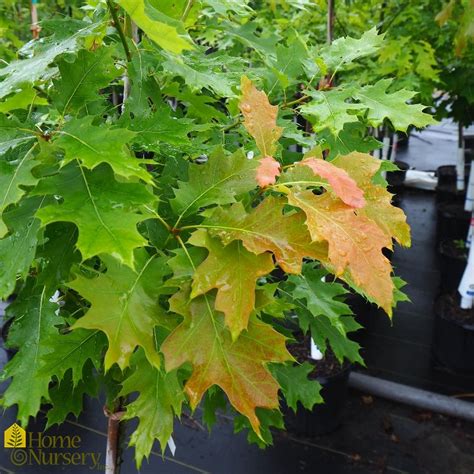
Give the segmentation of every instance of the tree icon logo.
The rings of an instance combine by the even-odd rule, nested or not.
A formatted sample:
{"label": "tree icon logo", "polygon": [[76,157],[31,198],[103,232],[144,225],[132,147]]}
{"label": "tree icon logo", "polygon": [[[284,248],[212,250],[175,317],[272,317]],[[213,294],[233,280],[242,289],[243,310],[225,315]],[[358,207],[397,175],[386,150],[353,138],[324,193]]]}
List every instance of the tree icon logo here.
{"label": "tree icon logo", "polygon": [[13,423],[9,428],[4,431],[4,448],[26,448],[26,431],[20,426],[16,423]]}

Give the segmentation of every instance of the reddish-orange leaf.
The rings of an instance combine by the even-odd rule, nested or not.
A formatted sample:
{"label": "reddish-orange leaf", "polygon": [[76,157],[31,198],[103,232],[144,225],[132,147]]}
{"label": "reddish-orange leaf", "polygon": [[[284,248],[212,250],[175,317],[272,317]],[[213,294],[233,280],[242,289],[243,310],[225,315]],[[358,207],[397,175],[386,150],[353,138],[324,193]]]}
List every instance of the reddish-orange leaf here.
{"label": "reddish-orange leaf", "polygon": [[189,291],[185,288],[172,297],[171,309],[180,312],[184,317],[184,321],[170,334],[161,347],[165,360],[166,371],[170,371],[188,362],[193,365],[193,373],[184,386],[193,409],[198,405],[204,394],[211,386],[218,385],[227,395],[234,408],[247,417],[256,433],[260,434],[260,423],[255,412],[256,407],[275,409],[279,404],[278,394],[279,386],[267,369],[266,364],[272,362],[284,362],[292,359],[285,346],[285,337],[255,317],[251,318],[247,329],[234,342],[224,323],[224,316],[214,310],[214,298],[210,295],[199,296],[189,302]]}
{"label": "reddish-orange leaf", "polygon": [[274,267],[273,259],[269,253],[257,255],[246,250],[240,241],[235,241],[225,247],[220,240],[210,237],[207,231],[200,229],[194,232],[188,242],[195,246],[207,248],[209,254],[204,262],[199,266],[194,274],[191,297],[196,297],[216,288],[217,292],[215,307],[225,314],[225,321],[231,332],[233,339],[237,338],[242,330],[246,329],[250,315],[255,308],[255,288],[257,278],[271,272]]}
{"label": "reddish-orange leaf", "polygon": [[301,165],[307,166],[316,174],[327,180],[333,191],[343,202],[352,207],[359,208],[363,207],[365,203],[363,192],[357,185],[355,181],[350,177],[346,171],[325,160],[309,157],[300,162]]}
{"label": "reddish-orange leaf", "polygon": [[330,194],[315,195],[311,190],[299,192],[292,192],[288,194],[289,203],[302,209],[306,215],[306,224],[314,241],[326,241],[328,245],[328,260],[337,277],[349,273],[350,279],[391,316],[392,310],[393,292],[394,288],[391,277],[392,269],[389,261],[382,253],[382,248],[391,246],[391,239],[370,219],[364,215],[358,215],[355,210]]}
{"label": "reddish-orange leaf", "polygon": [[244,125],[247,130],[255,140],[258,148],[263,156],[272,156],[276,150],[276,144],[282,133],[283,129],[277,126],[276,121],[279,107],[270,105],[266,94],[262,91],[257,90],[251,81],[245,76],[243,76],[241,82],[242,97],[239,106],[241,111],[244,116]]}
{"label": "reddish-orange leaf", "polygon": [[256,176],[257,182],[260,187],[265,187],[275,183],[276,177],[280,175],[280,164],[272,156],[266,156],[261,159],[258,167]]}
{"label": "reddish-orange leaf", "polygon": [[373,220],[390,238],[394,238],[400,244],[409,247],[411,243],[410,228],[406,221],[406,217],[403,211],[399,208],[392,205],[391,203],[393,195],[387,191],[385,187],[372,183],[374,175],[378,172],[382,161],[367,154],[354,152],[348,155],[339,156],[332,162],[337,166],[347,171],[350,176],[354,179],[360,188],[364,190],[364,194],[366,201],[366,206],[357,212],[366,216]]}

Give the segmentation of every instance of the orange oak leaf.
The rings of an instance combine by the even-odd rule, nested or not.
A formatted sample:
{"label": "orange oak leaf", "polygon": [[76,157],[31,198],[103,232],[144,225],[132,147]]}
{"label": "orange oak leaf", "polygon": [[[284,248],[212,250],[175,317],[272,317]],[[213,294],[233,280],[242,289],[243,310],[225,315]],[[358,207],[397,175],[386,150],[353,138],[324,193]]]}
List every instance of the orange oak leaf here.
{"label": "orange oak leaf", "polygon": [[291,192],[287,195],[289,203],[302,209],[306,215],[306,224],[314,241],[326,241],[328,245],[328,260],[332,270],[338,276],[343,277],[346,273],[352,281],[391,316],[392,310],[393,294],[394,288],[391,276],[392,270],[390,262],[382,253],[382,248],[391,246],[391,239],[370,219],[364,215],[358,215],[355,210],[330,194],[316,195],[310,190],[298,192]]}
{"label": "orange oak leaf", "polygon": [[193,365],[192,376],[186,381],[185,389],[193,409],[198,405],[204,394],[211,386],[218,385],[227,395],[234,408],[247,417],[256,433],[260,434],[260,423],[255,411],[257,407],[273,409],[278,408],[279,402],[278,395],[279,385],[267,369],[266,364],[272,362],[283,362],[292,359],[285,346],[285,337],[270,326],[255,317],[251,317],[247,328],[234,342],[224,323],[224,316],[214,309],[214,300],[212,295],[203,295],[189,301],[189,288],[184,288],[172,297],[170,303],[172,311],[176,311],[184,316],[184,320],[167,338],[161,346],[165,359],[166,370],[170,371],[188,362]]}
{"label": "orange oak leaf", "polygon": [[299,164],[307,166],[316,174],[327,180],[333,191],[343,202],[352,207],[361,208],[365,205],[364,193],[346,171],[325,160],[309,157],[300,162]]}
{"label": "orange oak leaf", "polygon": [[257,182],[260,187],[265,187],[275,183],[276,177],[280,175],[280,164],[272,156],[266,156],[261,159],[258,167],[256,176]]}
{"label": "orange oak leaf", "polygon": [[248,214],[241,203],[236,203],[229,209],[218,208],[206,222],[211,234],[219,236],[225,246],[235,240],[241,240],[248,251],[259,254],[269,251],[273,253],[277,262],[285,272],[296,274],[301,272],[303,258],[308,257],[320,260],[327,257],[327,244],[312,242],[310,236],[304,227],[305,216],[302,212],[282,213],[287,199],[268,196],[254,209]]}
{"label": "orange oak leaf", "polygon": [[364,191],[366,206],[362,209],[358,210],[357,213],[365,215],[371,219],[383,230],[388,237],[393,238],[400,244],[404,246],[411,246],[410,226],[407,223],[405,214],[401,209],[392,205],[392,194],[388,192],[384,186],[373,183],[373,178],[379,170],[381,165],[381,161],[367,154],[355,152],[348,155],[338,156],[332,163],[346,171]]}
{"label": "orange oak leaf", "polygon": [[239,107],[244,117],[244,126],[254,139],[258,148],[263,156],[272,156],[276,150],[276,144],[282,133],[283,129],[276,125],[276,121],[279,107],[271,105],[266,94],[262,91],[257,90],[251,81],[244,75],[241,80],[241,85],[242,95]]}
{"label": "orange oak leaf", "polygon": [[212,238],[204,229],[200,229],[193,233],[188,242],[195,246],[206,248],[209,252],[207,257],[195,271],[193,278],[191,298],[194,298],[216,288],[217,292],[215,304],[216,310],[223,312],[225,316],[225,323],[229,328],[234,341],[242,331],[247,328],[250,315],[255,308],[255,290],[257,278],[271,272],[274,267],[273,259],[269,253],[257,255],[246,250],[240,241],[235,241],[225,247],[219,239]]}

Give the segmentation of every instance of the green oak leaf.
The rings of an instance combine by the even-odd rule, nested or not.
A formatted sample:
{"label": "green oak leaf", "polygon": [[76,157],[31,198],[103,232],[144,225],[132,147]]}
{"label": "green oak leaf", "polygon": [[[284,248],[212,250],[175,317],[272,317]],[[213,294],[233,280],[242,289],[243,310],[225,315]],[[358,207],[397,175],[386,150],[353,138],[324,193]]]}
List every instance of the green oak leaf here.
{"label": "green oak leaf", "polygon": [[109,344],[105,357],[104,366],[107,371],[115,362],[122,369],[128,366],[132,354],[137,346],[143,347],[147,358],[152,366],[160,367],[160,357],[155,346],[153,331],[154,326],[158,325],[160,313],[158,302],[158,296],[163,293],[162,280],[167,269],[163,259],[148,255],[144,250],[136,251],[136,270],[120,264],[118,261],[108,256],[103,258],[108,270],[94,278],[90,279],[80,275],[67,285],[91,303],[91,307],[84,316],[78,319],[72,327],[73,331],[81,328],[93,330],[100,330],[106,334]]}
{"label": "green oak leaf", "polygon": [[272,428],[281,430],[284,429],[284,422],[282,414],[279,410],[273,410],[258,408],[256,410],[260,424],[260,434],[258,435],[253,428],[247,418],[239,414],[234,417],[234,432],[238,433],[244,430],[248,429],[247,438],[248,443],[255,444],[262,449],[273,443],[273,439]]}
{"label": "green oak leaf", "polygon": [[38,241],[38,232],[40,228],[40,221],[35,217],[35,213],[41,206],[46,199],[39,197],[22,199],[17,206],[12,208],[4,214],[4,218],[7,225],[10,230],[10,234],[6,237],[0,240],[0,298],[4,299],[11,295],[15,288],[17,278],[26,278],[34,258]]}
{"label": "green oak leaf", "polygon": [[77,50],[80,46],[80,40],[93,34],[98,27],[97,23],[88,24],[84,22],[77,22],[82,27],[70,35],[59,34],[51,36],[38,44],[40,45],[31,57],[14,61],[5,67],[0,69],[0,78],[6,78],[0,82],[0,98],[4,97],[20,86],[49,78],[58,71],[54,68],[49,68],[50,64],[61,54]]}
{"label": "green oak leaf", "polygon": [[287,405],[296,413],[299,401],[307,410],[311,410],[315,404],[323,403],[324,401],[320,393],[322,387],[318,381],[309,379],[308,377],[315,367],[308,362],[298,365],[289,365],[275,364],[270,367],[272,373],[279,383]]}
{"label": "green oak leaf", "polygon": [[135,134],[132,140],[134,144],[138,145],[140,149],[152,151],[159,151],[161,143],[179,146],[187,145],[189,142],[188,134],[203,126],[194,125],[192,120],[183,118],[171,117],[169,108],[163,106],[152,115],[147,117],[136,117],[124,119],[121,123]]}
{"label": "green oak leaf", "polygon": [[382,144],[374,137],[367,134],[366,126],[360,122],[346,123],[337,136],[333,135],[329,130],[324,130],[320,132],[319,136],[321,139],[321,146],[324,148],[329,147],[330,152],[328,158],[331,159],[339,155],[346,155],[356,151],[364,153],[368,153],[376,149],[381,148]]}
{"label": "green oak leaf", "polygon": [[207,54],[203,51],[192,52],[182,56],[178,56],[169,54],[165,56],[165,60],[163,66],[168,74],[172,73],[183,78],[186,84],[193,90],[209,89],[219,96],[226,97],[234,97],[237,95],[234,89],[240,86],[240,79],[244,63],[242,59],[237,57],[230,57],[229,55],[220,53]]}
{"label": "green oak leaf", "polygon": [[140,183],[120,183],[115,180],[111,169],[106,165],[97,166],[93,171],[84,170],[74,162],[61,169],[58,174],[41,180],[33,192],[38,195],[50,194],[62,199],[58,202],[47,206],[39,210],[37,214],[44,226],[53,222],[73,222],[79,230],[77,245],[84,260],[100,254],[109,254],[133,268],[134,259],[133,250],[147,243],[137,230],[137,224],[149,217],[136,211],[141,206],[152,206],[155,200],[154,196]]}
{"label": "green oak leaf", "polygon": [[184,50],[188,50],[194,48],[191,38],[187,35],[181,22],[167,16],[154,7],[146,0],[116,0],[124,8],[131,18],[146,34],[151,39],[155,42],[162,48],[173,53],[179,54]]}
{"label": "green oak leaf", "polygon": [[120,396],[126,396],[132,393],[139,392],[138,398],[126,405],[126,411],[123,419],[128,420],[138,417],[139,421],[138,426],[130,438],[130,445],[135,447],[135,457],[137,468],[139,470],[144,457],[148,458],[156,438],[159,442],[163,453],[173,431],[174,416],[180,417],[182,404],[185,400],[183,390],[176,370],[168,372],[150,365],[143,351],[139,350],[134,355],[132,359],[133,372],[127,377],[123,383]]}
{"label": "green oak leaf", "polygon": [[95,368],[99,370],[101,366],[101,361],[103,352],[106,346],[106,339],[103,333],[98,330],[77,329],[64,334],[57,332],[48,336],[44,342],[44,358],[42,372],[56,376],[60,381],[64,378],[67,371],[71,371],[71,380],[73,387],[76,387],[80,381],[84,379],[83,373],[84,367],[88,361],[92,362]]}
{"label": "green oak leaf", "polygon": [[314,264],[306,263],[300,275],[289,275],[288,282],[293,285],[292,294],[295,298],[301,299],[306,301],[306,306],[311,312],[313,316],[325,315],[331,322],[341,333],[345,333],[345,327],[339,316],[352,314],[351,308],[340,299],[348,293],[341,284],[332,282],[327,282],[323,280],[327,273],[324,269],[314,267]]}
{"label": "green oak leaf", "polygon": [[175,212],[184,217],[196,212],[199,208],[218,204],[222,205],[235,202],[235,197],[256,188],[256,180],[255,175],[258,161],[247,159],[243,151],[239,150],[228,157],[222,148],[218,148],[210,155],[207,164],[189,164],[189,178],[187,182],[180,182],[178,187],[175,191],[175,198],[171,201],[171,205]]}
{"label": "green oak leaf", "polygon": [[368,85],[356,90],[354,94],[354,98],[360,101],[361,105],[368,108],[367,121],[373,126],[380,126],[386,118],[389,119],[395,129],[406,132],[407,128],[411,125],[418,127],[424,127],[438,122],[432,116],[424,112],[425,106],[421,104],[406,104],[417,94],[415,92],[403,89],[395,92],[387,92],[394,79],[382,79],[373,85]]}
{"label": "green oak leaf", "polygon": [[344,66],[353,62],[358,59],[375,54],[383,45],[384,34],[378,34],[377,28],[374,27],[367,31],[358,39],[353,38],[349,36],[336,39],[332,43],[321,50],[320,55],[328,69],[331,73],[341,69]]}
{"label": "green oak leaf", "polygon": [[18,352],[5,367],[1,375],[0,380],[12,379],[2,398],[2,406],[7,407],[18,404],[18,411],[17,418],[23,426],[27,426],[30,416],[35,416],[39,410],[43,399],[48,399],[48,387],[52,376],[41,372],[42,364],[42,358],[45,354],[45,340],[58,331],[55,326],[61,322],[61,318],[55,314],[59,306],[49,301],[53,292],[35,284],[32,278],[24,288],[15,302],[7,308],[7,317],[15,317],[9,332],[8,347],[18,348]]}
{"label": "green oak leaf", "polygon": [[99,385],[98,380],[93,371],[92,367],[88,364],[85,377],[75,385],[72,380],[71,371],[67,371],[64,378],[60,380],[49,388],[49,395],[51,406],[47,413],[47,423],[45,429],[57,424],[62,424],[71,413],[77,418],[83,410],[83,404],[84,396],[95,397],[98,395]]}
{"label": "green oak leaf", "polygon": [[37,259],[40,263],[41,272],[38,275],[38,281],[45,286],[52,288],[56,288],[69,281],[71,268],[74,263],[79,263],[81,259],[80,254],[75,247],[77,240],[78,232],[77,228],[74,224],[65,222],[59,222],[48,225],[45,229],[42,242],[37,248]]}
{"label": "green oak leaf", "polygon": [[353,97],[353,88],[344,89],[340,88],[338,89],[332,89],[328,91],[311,91],[309,94],[312,98],[311,102],[301,107],[301,111],[304,115],[309,117],[315,132],[319,132],[327,128],[335,135],[338,135],[343,129],[346,124],[351,123],[358,122],[358,117],[354,112],[359,111],[364,108],[361,104],[346,102]]}
{"label": "green oak leaf", "polygon": [[9,95],[4,101],[0,102],[0,113],[6,113],[18,109],[23,109],[27,108],[31,105],[47,105],[48,101],[44,98],[39,95],[38,91],[33,88],[31,84],[29,84],[22,88],[22,90],[13,94]]}
{"label": "green oak leaf", "polygon": [[4,236],[7,231],[7,229],[1,218],[1,214],[9,205],[17,202],[26,193],[22,186],[28,186],[36,184],[37,180],[30,171],[39,164],[33,155],[38,143],[32,141],[35,139],[35,131],[30,129],[30,125],[22,123],[13,116],[8,117],[4,114],[0,114],[0,237]]}
{"label": "green oak leaf", "polygon": [[111,81],[119,76],[122,72],[115,64],[112,55],[114,51],[110,48],[103,47],[91,52],[81,48],[77,55],[72,63],[69,58],[62,59],[57,63],[62,78],[53,81],[54,88],[51,97],[52,106],[56,108],[63,116],[71,112],[76,113],[84,109],[87,114],[87,104],[100,98],[99,93],[100,89],[107,87]]}
{"label": "green oak leaf", "polygon": [[137,177],[148,183],[152,183],[152,177],[141,165],[147,162],[133,157],[126,145],[131,141],[135,134],[127,129],[113,129],[103,125],[97,126],[92,124],[94,117],[85,117],[69,121],[59,133],[59,138],[53,142],[65,150],[65,157],[62,165],[78,160],[89,169],[93,169],[101,163],[108,163],[116,174],[126,178]]}
{"label": "green oak leaf", "polygon": [[295,37],[289,46],[279,44],[276,49],[276,57],[277,59],[273,66],[273,70],[283,88],[285,89],[301,75],[304,70],[303,65],[304,61],[308,59],[308,49],[302,40],[298,37]]}

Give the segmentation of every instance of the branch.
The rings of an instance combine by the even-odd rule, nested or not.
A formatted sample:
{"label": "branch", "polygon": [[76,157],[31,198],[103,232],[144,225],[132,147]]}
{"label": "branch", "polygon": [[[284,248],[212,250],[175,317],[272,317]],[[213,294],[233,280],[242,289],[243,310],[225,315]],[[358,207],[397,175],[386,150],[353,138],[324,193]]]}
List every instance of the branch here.
{"label": "branch", "polygon": [[107,5],[112,17],[115,26],[117,30],[125,52],[126,57],[128,62],[131,62],[132,57],[131,56],[130,50],[127,43],[125,35],[120,23],[115,7],[111,0],[107,0]]}

